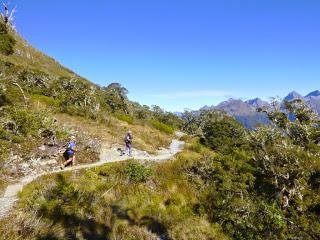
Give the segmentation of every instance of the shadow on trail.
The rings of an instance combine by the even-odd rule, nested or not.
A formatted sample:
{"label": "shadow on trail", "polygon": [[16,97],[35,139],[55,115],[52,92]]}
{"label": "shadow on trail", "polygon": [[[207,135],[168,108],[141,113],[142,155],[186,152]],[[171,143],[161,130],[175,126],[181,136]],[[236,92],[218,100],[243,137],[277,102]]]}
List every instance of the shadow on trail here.
{"label": "shadow on trail", "polygon": [[[67,206],[72,202],[74,203],[79,196],[74,192],[71,184],[67,182],[63,175],[58,174],[56,178],[56,184],[55,188],[51,190],[47,197],[48,197],[47,201],[45,205],[41,206],[39,214],[45,218],[53,222],[52,226],[56,225],[61,226],[60,236],[51,231],[45,235],[39,235],[36,239],[40,240],[44,239],[53,240],[62,238],[70,240],[83,239],[106,240],[108,239],[108,235],[111,231],[110,227],[104,224],[98,222],[93,219],[77,215],[73,213],[75,209],[71,209],[78,207],[74,205]],[[91,204],[88,200],[86,204],[90,205]],[[61,205],[61,200],[64,202]]]}
{"label": "shadow on trail", "polygon": [[[91,219],[80,218],[73,214],[68,215],[61,215],[57,222],[62,225],[64,231],[63,238],[70,240],[83,239],[108,240],[107,236],[111,231],[109,227],[103,224],[97,222]],[[53,233],[50,233],[44,236],[38,236],[37,239],[40,240],[44,239],[49,240],[62,239]]]}

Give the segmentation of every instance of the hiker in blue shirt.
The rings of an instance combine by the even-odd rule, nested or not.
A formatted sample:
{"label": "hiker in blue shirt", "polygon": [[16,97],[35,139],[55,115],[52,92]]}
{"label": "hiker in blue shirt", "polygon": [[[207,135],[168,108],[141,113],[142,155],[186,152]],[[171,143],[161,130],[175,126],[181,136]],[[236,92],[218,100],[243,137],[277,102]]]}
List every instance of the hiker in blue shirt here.
{"label": "hiker in blue shirt", "polygon": [[64,159],[65,157],[65,162],[61,165],[61,169],[62,169],[70,163],[71,163],[72,167],[75,163],[75,151],[76,143],[75,138],[73,135],[70,140],[64,153],[63,152]]}

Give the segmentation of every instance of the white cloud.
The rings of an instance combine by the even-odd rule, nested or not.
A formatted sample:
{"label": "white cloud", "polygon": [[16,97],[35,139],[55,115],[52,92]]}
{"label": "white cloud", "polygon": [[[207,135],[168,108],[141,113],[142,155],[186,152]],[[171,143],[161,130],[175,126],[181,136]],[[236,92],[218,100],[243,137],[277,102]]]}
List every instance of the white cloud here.
{"label": "white cloud", "polygon": [[156,94],[150,95],[153,97],[169,99],[187,98],[190,97],[196,98],[203,97],[226,97],[232,95],[230,92],[217,90],[198,90],[194,91],[182,91],[172,92],[161,94]]}

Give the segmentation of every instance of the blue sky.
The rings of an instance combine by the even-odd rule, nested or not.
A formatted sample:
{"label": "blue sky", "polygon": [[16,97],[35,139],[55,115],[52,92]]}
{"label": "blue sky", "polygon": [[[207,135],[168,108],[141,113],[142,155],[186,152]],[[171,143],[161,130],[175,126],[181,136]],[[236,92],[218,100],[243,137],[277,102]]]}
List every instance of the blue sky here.
{"label": "blue sky", "polygon": [[33,45],[56,59],[64,65],[90,80],[101,85],[117,82],[128,88],[130,99],[149,105],[155,104],[172,111],[188,108],[196,109],[204,105],[213,105],[230,97],[246,99],[258,96],[265,98],[278,95],[283,96],[293,89],[303,94],[320,88],[320,1],[316,0],[155,0],[93,0],[89,1],[61,0],[50,1],[28,0],[11,0],[12,4],[17,6],[16,23],[18,31]]}

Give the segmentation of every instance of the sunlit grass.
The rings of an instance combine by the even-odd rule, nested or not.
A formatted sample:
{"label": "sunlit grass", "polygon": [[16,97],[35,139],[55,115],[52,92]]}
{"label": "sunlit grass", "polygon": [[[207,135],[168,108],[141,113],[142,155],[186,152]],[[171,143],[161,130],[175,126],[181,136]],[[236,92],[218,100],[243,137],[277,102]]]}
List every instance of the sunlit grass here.
{"label": "sunlit grass", "polygon": [[131,130],[133,133],[133,143],[134,147],[140,150],[146,151],[150,153],[154,153],[160,147],[167,147],[171,144],[172,136],[161,132],[158,130],[147,125],[141,124],[134,124],[132,125],[111,116],[109,116],[106,120],[102,122],[75,116],[71,116],[66,114],[57,114],[56,116],[60,124],[74,128],[89,135],[90,137],[101,139],[105,143],[109,144],[110,148],[114,144],[124,144],[123,141],[124,137],[128,130]]}
{"label": "sunlit grass", "polygon": [[[161,236],[166,238],[175,239],[227,239],[218,226],[208,222],[205,215],[199,215],[194,209],[198,202],[198,190],[191,185],[182,171],[185,158],[189,158],[191,152],[187,151],[179,155],[178,160],[161,163],[139,163],[144,167],[138,169],[150,169],[153,174],[147,177],[146,181],[131,181],[131,172],[126,169],[133,165],[131,161],[107,164],[100,167],[74,172],[45,176],[26,187],[20,195],[19,210],[14,213],[20,215],[19,219],[12,220],[12,224],[23,223],[25,224],[15,229],[8,225],[6,230],[0,227],[0,232],[4,232],[7,239],[14,239],[19,228],[19,235],[26,239],[38,239],[51,236],[55,239],[63,239],[70,234],[81,237],[88,236],[92,239],[157,239]],[[32,222],[28,222],[23,219],[33,218],[39,220]],[[52,227],[44,229],[42,228],[48,225]]]}

